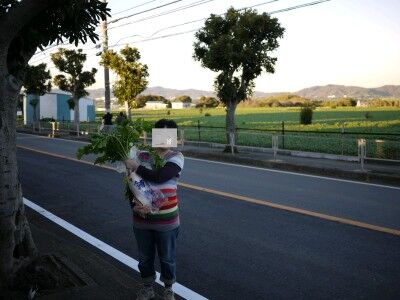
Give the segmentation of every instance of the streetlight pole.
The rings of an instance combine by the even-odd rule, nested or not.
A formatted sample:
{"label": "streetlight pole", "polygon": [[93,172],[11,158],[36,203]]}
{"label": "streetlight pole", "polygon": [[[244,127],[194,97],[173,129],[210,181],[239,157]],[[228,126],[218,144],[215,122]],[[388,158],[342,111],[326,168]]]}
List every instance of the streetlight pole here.
{"label": "streetlight pole", "polygon": [[[110,93],[109,67],[104,66],[104,74],[105,94],[105,108],[106,112],[111,112]],[[103,53],[108,50],[108,28],[107,19],[103,20],[101,25],[102,33],[102,39]],[[104,3],[107,3],[107,0],[103,0]]]}

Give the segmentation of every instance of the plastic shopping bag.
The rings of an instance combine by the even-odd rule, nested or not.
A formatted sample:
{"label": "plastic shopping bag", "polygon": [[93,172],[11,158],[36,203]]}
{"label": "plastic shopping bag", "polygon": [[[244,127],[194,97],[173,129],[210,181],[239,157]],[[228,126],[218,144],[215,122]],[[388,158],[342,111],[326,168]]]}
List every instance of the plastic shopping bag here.
{"label": "plastic shopping bag", "polygon": [[[129,174],[129,187],[137,200],[143,205],[151,207],[151,212],[157,212],[164,202],[166,197],[157,187],[155,187],[134,172]],[[132,147],[129,154],[129,158],[138,161],[142,165],[148,168],[151,168],[151,164],[149,161],[145,162],[139,159],[140,153],[136,147]]]}
{"label": "plastic shopping bag", "polygon": [[151,207],[151,211],[154,212],[159,210],[165,200],[165,196],[160,190],[153,186],[148,182],[143,179],[138,175],[132,171],[129,178],[129,186],[136,199],[143,205]]}

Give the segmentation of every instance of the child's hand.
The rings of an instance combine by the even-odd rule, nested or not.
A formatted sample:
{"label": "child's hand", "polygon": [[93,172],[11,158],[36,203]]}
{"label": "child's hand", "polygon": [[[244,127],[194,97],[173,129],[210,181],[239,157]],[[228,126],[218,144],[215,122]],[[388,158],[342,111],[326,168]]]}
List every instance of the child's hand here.
{"label": "child's hand", "polygon": [[139,164],[140,163],[138,163],[134,160],[130,159],[126,159],[124,162],[126,167],[129,173],[129,171],[134,171],[138,168]]}
{"label": "child's hand", "polygon": [[140,203],[135,202],[135,204],[133,208],[134,211],[144,218],[145,218],[145,216],[151,212],[151,207],[146,205],[143,205]]}

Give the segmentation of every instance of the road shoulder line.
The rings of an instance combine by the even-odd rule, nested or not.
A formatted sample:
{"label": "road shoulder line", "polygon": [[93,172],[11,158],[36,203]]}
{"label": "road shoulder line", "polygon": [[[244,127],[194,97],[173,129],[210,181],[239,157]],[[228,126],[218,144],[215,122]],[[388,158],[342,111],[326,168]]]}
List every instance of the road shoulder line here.
{"label": "road shoulder line", "polygon": [[[43,208],[31,201],[23,197],[24,204],[44,217],[55,223],[71,233],[85,241],[100,250],[109,255],[123,264],[136,271],[140,273],[138,266],[138,261],[98,239],[86,232],[82,230],[70,223],[64,220]],[[199,300],[208,299],[193,291],[178,283],[173,284],[173,289],[175,293],[187,299],[192,299]],[[163,285],[163,282],[160,281],[160,276],[159,272],[156,272],[157,277],[156,281],[158,284]]]}

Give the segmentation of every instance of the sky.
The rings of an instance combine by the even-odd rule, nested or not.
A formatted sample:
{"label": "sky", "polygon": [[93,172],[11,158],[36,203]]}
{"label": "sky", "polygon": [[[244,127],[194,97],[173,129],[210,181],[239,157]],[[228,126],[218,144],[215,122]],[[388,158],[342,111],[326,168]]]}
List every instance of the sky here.
{"label": "sky", "polygon": [[[284,37],[280,41],[280,47],[272,54],[278,58],[274,74],[264,73],[257,78],[255,90],[265,92],[294,92],[307,87],[318,85],[336,84],[369,87],[400,84],[400,0],[332,0],[316,5],[280,13],[273,14],[285,29]],[[237,9],[267,2],[267,0],[183,0],[170,5],[147,12],[142,11],[172,2],[174,0],[137,0],[133,1],[119,0],[109,0],[108,5],[111,9],[111,21],[131,14],[138,15],[109,24],[109,45],[116,51],[128,44],[139,49],[142,62],[149,66],[149,87],[160,86],[167,88],[213,90],[213,83],[216,73],[204,68],[192,58],[195,39],[193,32],[173,36],[161,37],[167,35],[199,29],[204,25],[203,21],[173,28],[165,29],[167,27],[207,17],[212,13],[217,14],[223,13],[231,6]],[[98,49],[93,49],[93,44],[78,45],[89,55],[86,64],[87,69],[97,67],[96,84],[90,88],[98,88],[104,86],[103,69],[99,64]],[[315,1],[313,0],[279,0],[256,7],[258,12],[269,12]],[[53,76],[58,72],[51,63],[48,55],[55,51],[56,47],[35,55],[31,60],[31,64],[48,63]],[[205,2],[200,5],[163,16],[149,18],[155,15],[191,4]],[[132,24],[113,28],[131,22]],[[67,44],[66,48],[75,48]],[[148,40],[150,37],[159,39]]]}

